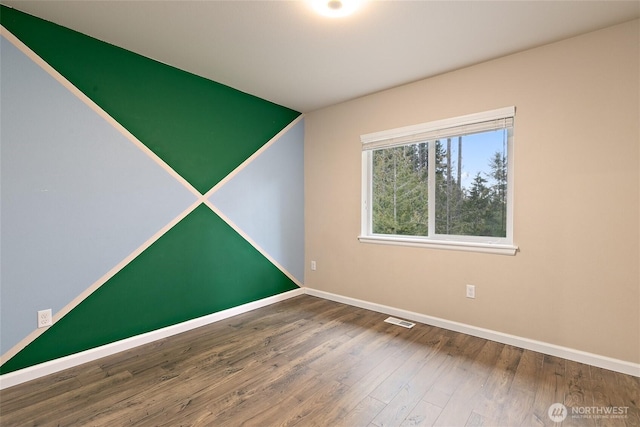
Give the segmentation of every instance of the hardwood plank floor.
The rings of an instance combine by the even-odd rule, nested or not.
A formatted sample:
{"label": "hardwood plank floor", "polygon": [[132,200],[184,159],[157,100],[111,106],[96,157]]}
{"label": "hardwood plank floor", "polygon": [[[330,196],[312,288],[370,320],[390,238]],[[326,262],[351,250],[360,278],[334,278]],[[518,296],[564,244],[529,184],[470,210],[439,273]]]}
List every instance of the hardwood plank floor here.
{"label": "hardwood plank floor", "polygon": [[[513,426],[640,426],[640,379],[610,371],[418,323],[412,330],[382,322],[386,315],[304,295],[1,391],[0,396],[0,425],[5,426],[261,426]],[[549,405],[563,402],[568,408],[568,415],[562,423],[554,423],[548,416]],[[616,419],[604,413],[614,407],[623,412]]]}

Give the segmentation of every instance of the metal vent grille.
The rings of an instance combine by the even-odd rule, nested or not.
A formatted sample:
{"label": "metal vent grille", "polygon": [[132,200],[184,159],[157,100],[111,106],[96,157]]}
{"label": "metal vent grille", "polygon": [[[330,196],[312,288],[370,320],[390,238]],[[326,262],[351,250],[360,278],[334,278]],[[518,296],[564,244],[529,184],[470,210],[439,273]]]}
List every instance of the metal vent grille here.
{"label": "metal vent grille", "polygon": [[388,317],[390,318],[385,319],[385,322],[400,326],[407,328],[411,328],[416,325],[415,324],[411,322],[405,320],[399,319],[392,317]]}

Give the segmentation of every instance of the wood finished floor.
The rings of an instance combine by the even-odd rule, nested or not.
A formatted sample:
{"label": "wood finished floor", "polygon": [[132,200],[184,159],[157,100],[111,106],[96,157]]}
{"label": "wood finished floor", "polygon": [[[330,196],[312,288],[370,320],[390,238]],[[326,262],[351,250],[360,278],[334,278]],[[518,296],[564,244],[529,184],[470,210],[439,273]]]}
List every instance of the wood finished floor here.
{"label": "wood finished floor", "polygon": [[[640,382],[638,378],[422,324],[409,329],[384,323],[386,315],[308,296],[301,296],[7,389],[0,392],[0,425],[5,426],[49,425],[54,426],[188,426],[458,426],[635,426],[640,425]],[[556,401],[571,407],[627,407],[625,418],[566,418],[562,424],[553,424],[546,411]]]}

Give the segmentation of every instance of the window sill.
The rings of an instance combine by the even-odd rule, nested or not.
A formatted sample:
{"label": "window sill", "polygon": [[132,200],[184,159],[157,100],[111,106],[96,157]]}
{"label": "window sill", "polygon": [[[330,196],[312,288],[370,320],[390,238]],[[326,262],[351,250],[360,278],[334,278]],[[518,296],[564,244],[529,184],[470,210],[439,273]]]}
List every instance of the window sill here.
{"label": "window sill", "polygon": [[469,242],[415,238],[411,237],[393,236],[359,236],[358,238],[361,243],[367,243],[432,248],[436,249],[466,251],[506,255],[514,256],[519,248],[513,245],[505,244],[500,244],[477,242]]}

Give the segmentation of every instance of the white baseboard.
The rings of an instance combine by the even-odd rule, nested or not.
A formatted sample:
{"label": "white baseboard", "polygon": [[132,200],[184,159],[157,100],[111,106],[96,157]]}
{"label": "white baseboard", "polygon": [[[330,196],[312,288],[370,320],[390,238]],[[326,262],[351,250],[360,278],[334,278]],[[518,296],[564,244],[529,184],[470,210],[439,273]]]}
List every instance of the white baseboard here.
{"label": "white baseboard", "polygon": [[67,356],[5,374],[0,376],[0,390],[57,372],[110,355],[127,350],[164,338],[184,332],[222,320],[303,294],[305,289],[300,288],[276,295],[201,317],[132,337]]}
{"label": "white baseboard", "polygon": [[490,340],[558,357],[634,376],[640,377],[640,364],[625,361],[578,350],[495,331],[409,311],[366,301],[339,295],[306,287],[304,289],[306,294],[398,317]]}
{"label": "white baseboard", "polygon": [[0,390],[51,374],[107,356],[209,324],[303,294],[314,296],[434,326],[534,351],[567,359],[634,376],[640,377],[640,364],[633,363],[595,354],[516,336],[405,310],[344,296],[309,288],[301,288],[212,314],[129,338],[19,370],[0,376]]}

